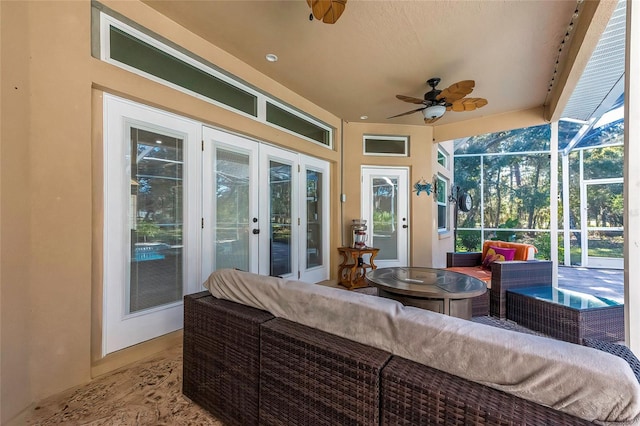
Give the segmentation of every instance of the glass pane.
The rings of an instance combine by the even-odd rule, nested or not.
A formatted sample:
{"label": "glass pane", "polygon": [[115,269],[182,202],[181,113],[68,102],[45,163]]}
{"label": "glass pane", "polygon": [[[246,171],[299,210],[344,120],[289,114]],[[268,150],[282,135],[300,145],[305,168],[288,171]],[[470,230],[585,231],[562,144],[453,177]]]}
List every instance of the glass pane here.
{"label": "glass pane", "polygon": [[238,153],[218,148],[216,152],[215,177],[216,215],[215,246],[215,269],[230,268],[235,268],[249,272],[249,227],[250,223],[249,210],[249,155]]}
{"label": "glass pane", "polygon": [[169,54],[146,43],[114,27],[110,27],[110,57],[120,62],[199,94],[222,103],[253,116],[257,116],[257,97],[249,93],[174,57]]}
{"label": "glass pane", "polygon": [[438,176],[436,185],[437,201],[439,203],[446,203],[448,197],[447,188],[447,181],[439,177]]}
{"label": "glass pane", "polygon": [[131,127],[131,193],[130,204],[131,252],[128,313],[130,313],[181,300],[183,295],[182,272],[183,232],[183,140],[168,136]]}
{"label": "glass pane", "polygon": [[365,138],[365,154],[380,154],[407,155],[407,141],[405,140],[373,138]]}
{"label": "glass pane", "polygon": [[442,165],[443,167],[447,167],[447,156],[440,150],[438,150],[437,153],[437,160],[438,164]]}
{"label": "glass pane", "polygon": [[323,265],[322,228],[323,219],[322,196],[323,191],[322,184],[322,173],[317,171],[307,170],[306,184],[307,192],[306,196],[307,216],[307,246],[306,267],[309,268]]}
{"label": "glass pane", "polygon": [[271,123],[279,126],[328,146],[330,145],[330,133],[329,131],[285,110],[267,102],[267,113],[266,120]]}
{"label": "glass pane", "polygon": [[550,163],[548,154],[534,154],[530,155],[489,156],[485,157],[484,168],[484,226],[491,228],[520,229],[548,229],[550,225],[549,193],[550,189]]}
{"label": "glass pane", "polygon": [[442,230],[447,228],[447,210],[446,205],[438,205],[438,229]]}
{"label": "glass pane", "polygon": [[381,249],[380,250],[376,260],[392,260],[398,258],[398,247],[396,230],[397,216],[397,201],[398,181],[397,177],[377,177],[372,179],[371,184],[372,197],[374,210],[372,227],[370,232],[371,238],[371,246]]}
{"label": "glass pane", "polygon": [[292,212],[291,209],[291,195],[292,187],[291,182],[292,168],[289,164],[284,164],[274,161],[270,161],[269,169],[270,183],[269,181],[270,195],[270,239],[271,243],[270,258],[270,275],[274,276],[278,276],[291,273],[291,256],[292,252],[291,237]]}

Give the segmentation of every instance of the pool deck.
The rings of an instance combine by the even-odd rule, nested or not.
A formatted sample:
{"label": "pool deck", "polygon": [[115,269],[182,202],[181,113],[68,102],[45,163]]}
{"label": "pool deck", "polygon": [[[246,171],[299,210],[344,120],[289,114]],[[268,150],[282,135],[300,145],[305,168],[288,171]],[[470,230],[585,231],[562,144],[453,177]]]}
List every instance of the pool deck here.
{"label": "pool deck", "polygon": [[563,288],[610,299],[622,304],[624,301],[624,271],[616,269],[601,269],[578,267],[566,267],[562,266],[558,268],[558,287]]}

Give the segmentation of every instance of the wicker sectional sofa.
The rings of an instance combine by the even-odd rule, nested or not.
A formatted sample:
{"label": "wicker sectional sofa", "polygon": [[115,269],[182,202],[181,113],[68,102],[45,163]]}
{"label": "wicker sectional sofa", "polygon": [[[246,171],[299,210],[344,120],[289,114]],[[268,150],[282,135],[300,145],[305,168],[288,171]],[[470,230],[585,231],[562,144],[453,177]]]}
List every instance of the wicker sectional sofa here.
{"label": "wicker sectional sofa", "polygon": [[[185,395],[220,418],[227,425],[371,425],[468,424],[533,425],[634,424],[640,420],[640,386],[627,363],[620,358],[594,349],[499,329],[445,316],[416,308],[403,307],[398,302],[342,290],[227,270],[215,272],[209,280],[209,291],[185,296],[183,391]],[[567,357],[607,364],[605,374],[595,371],[589,385],[599,388],[593,393],[581,383],[569,383],[560,387],[579,385],[575,401],[568,401],[564,395],[560,404],[542,404],[538,399],[547,397],[536,388],[546,379],[535,377],[529,391],[521,376],[513,391],[489,382],[505,380],[502,366],[489,372],[487,366],[501,364],[490,354],[483,355],[477,339],[492,340],[488,352],[494,353],[491,345],[522,347],[522,336],[542,351],[558,354],[553,363],[564,364]],[[547,361],[536,355],[531,360],[535,373],[525,372],[527,376],[538,374]],[[413,327],[425,328],[425,335],[434,344],[425,346]],[[568,365],[551,366],[552,374],[563,374]],[[496,332],[506,333],[503,339],[483,338]],[[593,399],[602,401],[602,406],[593,411]],[[567,372],[568,381],[584,375]],[[390,334],[385,329],[390,317],[393,323]],[[389,340],[407,342],[402,345],[387,344]],[[341,309],[346,309],[342,318],[333,314]],[[461,354],[463,361],[452,360],[456,353]],[[321,329],[320,322],[328,324],[329,331]],[[439,343],[432,336],[442,336],[445,341]],[[465,347],[467,339],[476,340],[469,343],[474,350]],[[554,386],[549,381],[549,393],[554,394]],[[519,353],[506,358],[517,361]],[[604,385],[593,384],[601,379],[605,381]],[[524,367],[531,363],[523,359]],[[429,354],[432,345],[436,351]],[[468,324],[469,330],[460,329]]]}

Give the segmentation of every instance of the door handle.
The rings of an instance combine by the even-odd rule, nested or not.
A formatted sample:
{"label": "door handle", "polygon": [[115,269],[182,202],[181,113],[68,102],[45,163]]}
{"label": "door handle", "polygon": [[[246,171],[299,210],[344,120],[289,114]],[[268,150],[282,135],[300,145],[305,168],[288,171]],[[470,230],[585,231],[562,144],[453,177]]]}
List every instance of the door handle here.
{"label": "door handle", "polygon": [[260,232],[260,230],[258,229],[253,229],[252,232],[254,234],[259,234]]}
{"label": "door handle", "polygon": [[408,226],[407,224],[403,224],[402,227],[403,228],[405,229],[409,227]]}

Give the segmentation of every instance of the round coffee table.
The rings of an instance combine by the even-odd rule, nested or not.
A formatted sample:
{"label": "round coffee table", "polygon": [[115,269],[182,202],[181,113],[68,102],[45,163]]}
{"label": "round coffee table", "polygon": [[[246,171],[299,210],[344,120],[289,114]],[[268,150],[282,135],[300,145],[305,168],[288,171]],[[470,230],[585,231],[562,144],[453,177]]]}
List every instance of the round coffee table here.
{"label": "round coffee table", "polygon": [[472,315],[472,309],[471,298],[482,295],[487,291],[486,284],[479,279],[444,269],[417,267],[392,267],[390,268],[381,268],[367,272],[365,276],[366,282],[378,288],[379,296],[396,300],[407,306],[413,306],[465,319],[470,319]]}

